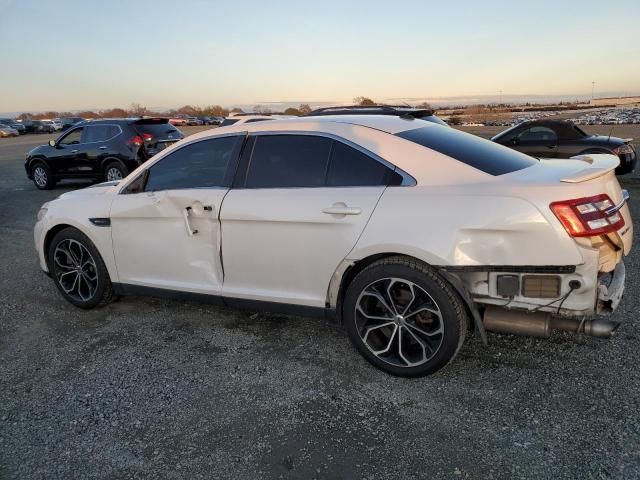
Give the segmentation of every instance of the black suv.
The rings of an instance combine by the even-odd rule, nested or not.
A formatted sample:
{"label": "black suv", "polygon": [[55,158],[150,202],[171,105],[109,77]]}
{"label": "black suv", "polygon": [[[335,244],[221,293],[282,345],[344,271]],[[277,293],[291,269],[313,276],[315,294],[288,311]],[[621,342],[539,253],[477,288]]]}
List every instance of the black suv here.
{"label": "black suv", "polygon": [[380,105],[372,106],[353,105],[349,106],[341,106],[327,107],[314,110],[302,116],[319,116],[342,115],[390,115],[423,120],[442,125],[448,126],[448,124],[435,115],[434,111],[429,109],[421,109],[408,106],[396,105]]}
{"label": "black suv", "polygon": [[69,178],[112,181],[122,179],[146,160],[169,145],[183,138],[182,133],[169,123],[167,118],[133,118],[131,119],[109,119],[80,123],[64,133],[56,140],[51,140],[48,145],[38,146],[28,153],[25,167],[28,178],[33,180],[38,189],[52,189],[58,180]]}

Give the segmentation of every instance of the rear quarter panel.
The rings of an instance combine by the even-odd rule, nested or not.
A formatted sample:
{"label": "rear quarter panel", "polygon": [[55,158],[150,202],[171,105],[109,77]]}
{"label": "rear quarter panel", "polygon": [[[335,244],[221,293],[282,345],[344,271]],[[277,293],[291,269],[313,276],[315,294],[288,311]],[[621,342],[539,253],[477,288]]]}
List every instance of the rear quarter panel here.
{"label": "rear quarter panel", "polygon": [[349,256],[349,260],[356,260],[378,253],[400,253],[413,256],[433,265],[459,266],[490,265],[579,265],[584,261],[575,242],[569,237],[558,222],[551,222],[529,201],[505,194],[498,195],[456,187],[437,187],[417,186],[413,187],[390,187],[384,193],[364,232]]}

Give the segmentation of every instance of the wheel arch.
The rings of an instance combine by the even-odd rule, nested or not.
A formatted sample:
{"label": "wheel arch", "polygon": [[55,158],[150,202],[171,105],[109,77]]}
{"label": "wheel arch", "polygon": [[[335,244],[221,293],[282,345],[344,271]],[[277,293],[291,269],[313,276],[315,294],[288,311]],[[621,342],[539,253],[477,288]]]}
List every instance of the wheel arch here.
{"label": "wheel arch", "polygon": [[453,288],[459,296],[468,316],[472,321],[482,340],[486,344],[486,335],[478,309],[462,282],[454,273],[444,271],[439,266],[431,264],[423,259],[409,254],[389,251],[387,252],[375,253],[357,260],[345,260],[336,270],[329,288],[327,299],[327,306],[331,309],[335,309],[337,319],[342,323],[342,305],[346,290],[355,277],[370,265],[382,259],[393,257],[401,257],[421,263],[436,270],[445,282]]}
{"label": "wheel arch", "polygon": [[34,164],[38,162],[44,163],[51,171],[51,167],[49,163],[47,158],[41,155],[39,155],[29,158],[27,163],[29,172],[32,176],[32,172]]}
{"label": "wheel arch", "polygon": [[119,164],[123,169],[125,173],[125,177],[130,172],[126,165],[122,160],[117,157],[113,156],[108,156],[103,159],[100,163],[100,173],[105,176],[106,172],[106,168],[109,164],[114,163]]}
{"label": "wheel arch", "polygon": [[92,228],[79,222],[69,217],[60,219],[58,223],[49,226],[40,239],[42,251],[42,257],[48,270],[49,260],[49,249],[54,236],[61,231],[67,228],[72,228],[80,232],[90,240],[100,255],[107,269],[111,281],[118,282],[118,275],[112,248],[111,234],[110,229],[103,227],[98,227]]}

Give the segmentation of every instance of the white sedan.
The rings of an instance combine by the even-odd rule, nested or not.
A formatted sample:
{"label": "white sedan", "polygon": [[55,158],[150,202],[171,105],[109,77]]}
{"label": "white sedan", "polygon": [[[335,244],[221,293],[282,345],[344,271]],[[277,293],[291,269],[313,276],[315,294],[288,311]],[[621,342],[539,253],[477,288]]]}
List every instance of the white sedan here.
{"label": "white sedan", "polygon": [[471,328],[486,342],[486,330],[548,337],[552,330],[576,331],[607,338],[619,324],[593,314],[613,312],[624,290],[624,256],[630,252],[633,232],[626,197],[613,172],[619,161],[615,156],[597,155],[568,160],[541,161],[483,139],[422,120],[391,116],[345,115],[246,123],[202,132],[180,141],[149,160],[123,180],[67,193],[41,207],[34,232],[41,268],[51,276],[64,298],[82,309],[106,304],[114,294],[144,294],[211,301],[224,305],[289,313],[330,315],[340,319],[357,349],[375,366],[395,375],[416,376],[432,373],[452,361]]}

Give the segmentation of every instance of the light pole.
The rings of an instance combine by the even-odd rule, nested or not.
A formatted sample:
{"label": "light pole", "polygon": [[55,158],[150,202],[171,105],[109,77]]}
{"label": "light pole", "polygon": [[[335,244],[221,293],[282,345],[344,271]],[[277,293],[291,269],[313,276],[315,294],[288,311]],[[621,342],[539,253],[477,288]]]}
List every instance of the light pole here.
{"label": "light pole", "polygon": [[594,97],[594,93],[595,81],[590,82],[592,83],[591,102],[592,101],[593,103]]}

